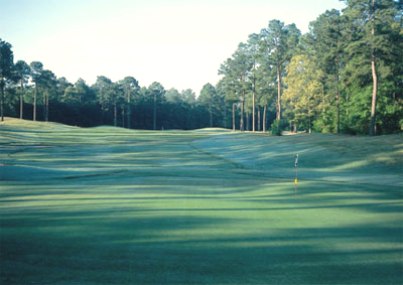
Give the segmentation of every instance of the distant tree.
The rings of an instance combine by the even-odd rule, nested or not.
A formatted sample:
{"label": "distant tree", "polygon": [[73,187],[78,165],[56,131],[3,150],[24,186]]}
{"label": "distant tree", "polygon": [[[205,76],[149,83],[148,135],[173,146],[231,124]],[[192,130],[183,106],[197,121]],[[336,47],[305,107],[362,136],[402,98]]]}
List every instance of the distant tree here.
{"label": "distant tree", "polygon": [[186,89],[181,92],[180,96],[183,102],[184,102],[190,105],[194,105],[196,101],[196,96],[195,92],[191,89]]}
{"label": "distant tree", "polygon": [[52,71],[48,70],[43,70],[39,81],[42,88],[43,97],[44,111],[44,119],[47,123],[49,120],[49,106],[50,96],[55,94],[56,92],[56,84],[57,80],[55,75]]}
{"label": "distant tree", "polygon": [[325,129],[336,133],[340,133],[342,96],[341,93],[341,82],[340,78],[342,69],[345,65],[345,61],[344,50],[346,42],[343,38],[343,33],[345,30],[345,21],[338,10],[333,9],[322,14],[313,22],[310,25],[310,33],[305,36],[302,42],[306,42],[305,53],[310,54],[314,57],[320,69],[324,71],[323,76],[323,80],[325,91],[325,95],[324,102],[328,103],[321,116],[322,125]]}
{"label": "distant tree", "polygon": [[19,81],[20,85],[20,104],[19,115],[20,119],[23,119],[24,99],[25,85],[28,81],[31,71],[30,67],[25,61],[21,60],[20,60],[15,64],[14,68],[16,75],[16,76]]}
{"label": "distant tree", "polygon": [[1,91],[0,103],[1,121],[4,121],[4,102],[5,98],[4,95],[4,91],[6,83],[6,79],[10,78],[12,75],[12,71],[14,63],[13,64],[14,58],[13,59],[12,45],[7,42],[0,39],[0,93]]}
{"label": "distant tree", "polygon": [[[257,34],[250,34],[249,37],[247,44],[247,51],[251,61],[252,65],[251,64],[251,69],[249,73],[249,80],[251,81],[252,89],[252,131],[255,132],[256,128],[256,113],[255,115],[256,107],[256,97],[257,87],[256,89],[258,77],[257,76],[257,70],[260,64],[259,61],[260,56],[261,58],[260,51],[260,36]],[[260,117],[259,119],[259,124],[260,122]],[[260,116],[260,112],[259,110],[259,114]]]}
{"label": "distant tree", "polygon": [[113,124],[115,125],[117,124],[116,97],[116,91],[115,86],[111,79],[110,79],[105,76],[98,76],[96,81],[93,87],[97,95],[98,101],[101,106],[101,110],[103,111],[103,114],[109,112],[111,109],[113,113]]}
{"label": "distant tree", "polygon": [[277,76],[277,94],[276,117],[277,121],[280,121],[281,117],[281,104],[282,82],[283,73],[297,46],[301,34],[294,24],[288,25],[284,25],[284,23],[278,20],[271,20],[269,23],[267,28],[262,29],[260,34],[261,38],[262,48],[264,52],[264,56],[266,57],[266,64],[275,67]]}
{"label": "distant tree", "polygon": [[127,76],[121,81],[120,82],[123,88],[124,92],[126,108],[126,112],[127,120],[126,118],[127,124],[127,128],[131,129],[132,113],[132,104],[133,98],[139,92],[140,88],[138,81],[133,77],[129,76]]}
{"label": "distant tree", "polygon": [[283,96],[283,101],[287,103],[288,109],[288,115],[294,126],[294,130],[297,131],[300,124],[303,125],[310,134],[315,116],[319,111],[318,107],[323,97],[323,86],[320,80],[321,76],[321,71],[307,55],[295,55],[291,61],[287,68],[287,77],[284,79],[287,86]]}
{"label": "distant tree", "polygon": [[[385,0],[343,0],[348,5],[343,11],[345,16],[349,24],[347,28],[347,37],[348,43],[346,47],[346,51],[350,57],[349,64],[347,67],[353,78],[360,83],[361,87],[368,87],[366,79],[371,78],[372,84],[372,95],[370,107],[369,134],[374,136],[377,132],[377,111],[378,93],[380,86],[387,82],[389,76],[401,76],[401,74],[395,74],[393,72],[402,68],[394,69],[397,61],[401,67],[403,42],[401,17],[402,13],[401,1]],[[389,82],[395,82],[392,78]]]}
{"label": "distant tree", "polygon": [[153,104],[153,130],[156,130],[157,128],[157,108],[160,102],[162,102],[163,99],[166,92],[163,86],[158,82],[154,82],[148,87],[148,91],[149,91],[152,98]]}
{"label": "distant tree", "polygon": [[43,65],[42,63],[37,61],[33,61],[30,65],[32,79],[35,85],[33,103],[33,121],[36,121],[37,119],[37,102],[38,92],[42,74],[43,72]]}
{"label": "distant tree", "polygon": [[178,104],[179,103],[182,101],[181,95],[177,89],[173,88],[172,88],[168,90],[167,90],[165,94],[165,99],[166,97],[167,102],[172,103]]}
{"label": "distant tree", "polygon": [[217,98],[217,93],[215,88],[212,84],[208,83],[203,86],[199,97],[198,96],[198,101],[203,105],[207,107],[209,115],[209,126],[213,128],[213,116]]}
{"label": "distant tree", "polygon": [[236,129],[236,108],[238,104],[239,100],[237,93],[236,83],[237,79],[234,75],[232,68],[232,63],[233,59],[229,58],[222,64],[221,64],[220,68],[218,72],[219,75],[223,75],[223,77],[220,81],[217,86],[219,86],[220,92],[224,93],[224,98],[225,102],[229,103],[231,108],[232,115],[231,116],[232,130],[235,131]]}
{"label": "distant tree", "polygon": [[[240,121],[239,126],[241,131],[245,130],[245,124],[244,120],[245,114],[245,104],[247,97],[248,92],[250,92],[251,88],[251,83],[249,79],[250,72],[253,65],[248,49],[248,45],[244,43],[240,43],[237,49],[230,59],[229,59],[220,67],[219,74],[223,74],[228,88],[227,94],[226,98],[233,97],[238,98],[237,100],[239,104],[241,112],[240,113]],[[234,113],[234,107],[233,110]]]}

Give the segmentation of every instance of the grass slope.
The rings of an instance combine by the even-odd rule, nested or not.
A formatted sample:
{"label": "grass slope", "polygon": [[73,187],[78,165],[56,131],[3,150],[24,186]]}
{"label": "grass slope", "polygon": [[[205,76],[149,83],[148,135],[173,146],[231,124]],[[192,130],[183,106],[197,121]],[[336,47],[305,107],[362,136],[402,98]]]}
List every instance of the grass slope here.
{"label": "grass slope", "polygon": [[[324,135],[304,135],[281,137],[242,133],[234,133],[216,129],[193,131],[136,131],[107,127],[84,129],[48,123],[37,123],[8,119],[0,128],[0,284],[399,284],[403,283],[402,165],[403,143],[401,135],[377,137],[355,137]],[[299,189],[294,193],[294,156],[299,153]]]}

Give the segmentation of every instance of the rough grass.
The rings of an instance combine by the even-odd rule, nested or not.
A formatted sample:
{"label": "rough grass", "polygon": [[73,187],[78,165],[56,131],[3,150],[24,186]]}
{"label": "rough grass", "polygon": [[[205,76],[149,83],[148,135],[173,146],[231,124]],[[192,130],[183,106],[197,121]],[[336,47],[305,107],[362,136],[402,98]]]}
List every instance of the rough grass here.
{"label": "rough grass", "polygon": [[[304,135],[281,137],[236,133],[215,129],[184,132],[178,131],[150,132],[105,127],[83,129],[48,123],[37,123],[8,119],[0,128],[0,284],[403,284],[402,166],[403,144],[401,135],[370,138],[326,135]],[[296,193],[293,186],[295,153],[299,153],[299,183]]]}

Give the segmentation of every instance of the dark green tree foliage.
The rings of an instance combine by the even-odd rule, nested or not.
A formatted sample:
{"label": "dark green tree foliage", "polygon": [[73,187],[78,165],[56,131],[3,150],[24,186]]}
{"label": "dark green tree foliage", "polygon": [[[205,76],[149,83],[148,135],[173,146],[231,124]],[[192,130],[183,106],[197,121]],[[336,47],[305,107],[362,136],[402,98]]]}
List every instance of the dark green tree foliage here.
{"label": "dark green tree foliage", "polygon": [[163,129],[164,127],[163,123],[161,123],[157,124],[157,110],[159,106],[162,102],[163,104],[165,99],[164,97],[166,92],[163,86],[158,82],[153,82],[149,87],[148,89],[149,99],[152,103],[153,117],[153,123],[152,128],[153,130],[157,130],[157,126],[158,124],[158,129]]}
{"label": "dark green tree foliage", "polygon": [[[363,122],[358,129],[358,133],[368,129],[370,134],[376,134],[378,128],[387,127],[382,124],[384,116],[390,115],[390,111],[401,114],[401,108],[388,108],[384,105],[401,104],[401,94],[396,96],[397,92],[402,93],[399,89],[399,81],[402,77],[402,59],[403,38],[401,22],[398,15],[402,14],[401,5],[392,0],[346,0],[347,7],[343,11],[346,18],[347,27],[345,36],[347,41],[346,50],[347,62],[345,70],[346,92],[352,94],[347,98],[351,101],[351,106],[363,108],[358,110],[354,109],[348,110],[348,114],[360,114],[359,120]],[[353,116],[345,124],[352,124],[351,119],[358,119]],[[371,92],[368,92],[369,86],[371,86]],[[361,101],[361,104],[354,104]]]}
{"label": "dark green tree foliage", "polygon": [[[138,82],[135,78],[131,76],[128,76],[119,82],[124,93],[124,106],[122,106],[122,127],[126,127],[130,129],[132,124],[132,106],[138,96],[140,87]],[[126,111],[126,119],[124,115],[124,114]],[[126,120],[126,125],[125,122],[125,118]]]}
{"label": "dark green tree foliage", "polygon": [[266,64],[275,68],[277,77],[277,93],[276,116],[278,122],[281,118],[281,109],[282,79],[284,75],[285,69],[295,50],[298,44],[300,35],[300,31],[296,28],[295,24],[287,25],[278,20],[271,20],[269,23],[267,28],[261,30],[262,48],[264,51],[264,55],[266,59]]}
{"label": "dark green tree foliage", "polygon": [[[95,84],[89,87],[82,78],[72,85],[64,78],[58,78],[38,61],[32,62],[29,67],[22,60],[13,65],[13,55],[10,43],[0,40],[0,52],[1,118],[5,115],[60,122],[84,127],[104,124],[141,129],[191,129],[207,127],[229,127],[233,129],[267,131],[267,125],[271,125],[273,133],[280,134],[283,128],[311,129],[323,132],[344,132],[356,134],[400,132],[403,128],[403,106],[402,101],[403,79],[403,38],[402,17],[403,13],[401,1],[385,0],[343,0],[347,7],[342,11],[333,10],[324,12],[311,24],[309,33],[302,36],[294,24],[287,25],[278,20],[271,20],[266,28],[257,33],[252,33],[244,43],[240,43],[234,54],[220,66],[219,73],[222,77],[216,85],[206,84],[198,97],[191,89],[180,91],[173,88],[167,91],[156,81],[148,87],[141,87],[136,79],[130,76],[115,82],[104,76],[99,76]],[[43,106],[43,112],[37,112],[37,105]]]}
{"label": "dark green tree foliage", "polygon": [[57,97],[56,88],[56,84],[57,80],[55,75],[52,71],[48,70],[44,70],[41,75],[39,82],[42,90],[43,98],[43,116],[45,121],[49,121],[49,114],[50,100],[56,101],[56,95]]}
{"label": "dark green tree foliage", "polygon": [[208,83],[203,86],[199,96],[198,101],[201,105],[205,106],[208,110],[209,116],[209,127],[213,127],[214,123],[213,118],[215,113],[217,113],[218,105],[218,98],[217,93],[215,88],[212,84]]}
{"label": "dark green tree foliage", "polygon": [[34,90],[33,105],[33,121],[37,121],[37,103],[39,88],[39,86],[41,82],[41,78],[43,71],[43,65],[41,62],[35,61],[30,63],[32,80],[34,82],[35,86]]}
{"label": "dark green tree foliage", "polygon": [[322,131],[340,133],[340,122],[342,98],[341,93],[340,74],[345,64],[345,57],[343,53],[345,42],[343,38],[343,33],[345,30],[345,22],[339,11],[336,10],[326,11],[326,12],[318,17],[310,26],[310,33],[302,40],[303,46],[303,53],[310,55],[311,58],[315,58],[318,66],[323,72],[322,80],[325,90],[322,105],[323,108],[320,113],[316,123],[318,129]]}
{"label": "dark green tree foliage", "polygon": [[25,86],[28,82],[31,70],[29,65],[24,61],[22,60],[18,60],[20,61],[17,61],[14,67],[14,70],[16,78],[19,82],[20,86],[19,92],[20,102],[19,115],[20,119],[23,119],[24,109],[24,100]]}
{"label": "dark green tree foliage", "polygon": [[12,50],[12,46],[8,42],[4,41],[0,38],[0,105],[1,121],[4,121],[4,114],[5,94],[6,80],[10,79],[12,76],[12,71],[14,63],[13,64],[14,59]]}
{"label": "dark green tree foliage", "polygon": [[117,111],[115,111],[117,94],[116,93],[116,89],[113,82],[105,76],[98,76],[96,81],[94,85],[92,86],[95,91],[97,95],[97,100],[101,107],[103,118],[102,120],[104,124],[107,124],[113,122],[113,126],[117,124],[116,119]]}

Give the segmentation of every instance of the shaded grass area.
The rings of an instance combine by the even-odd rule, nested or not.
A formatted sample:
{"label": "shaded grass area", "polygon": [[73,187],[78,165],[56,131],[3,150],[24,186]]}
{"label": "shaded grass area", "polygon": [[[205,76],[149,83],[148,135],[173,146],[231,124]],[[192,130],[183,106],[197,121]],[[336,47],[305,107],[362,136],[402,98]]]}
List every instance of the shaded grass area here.
{"label": "shaded grass area", "polygon": [[[403,246],[401,174],[402,136],[368,138],[315,135],[311,136],[275,137],[225,132],[216,129],[188,132],[161,132],[131,131],[106,127],[83,129],[57,125],[10,120],[0,126],[1,138],[0,149],[0,284],[403,284]],[[296,152],[300,154],[300,183],[295,193],[293,183],[293,159]]]}

